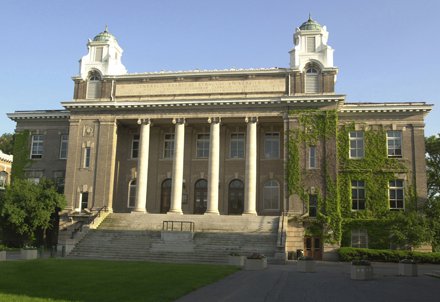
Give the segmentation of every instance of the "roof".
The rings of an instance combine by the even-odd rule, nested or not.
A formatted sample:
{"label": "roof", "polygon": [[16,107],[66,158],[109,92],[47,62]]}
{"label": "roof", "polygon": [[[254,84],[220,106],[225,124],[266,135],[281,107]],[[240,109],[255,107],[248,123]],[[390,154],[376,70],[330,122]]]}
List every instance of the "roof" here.
{"label": "roof", "polygon": [[309,19],[300,26],[300,30],[321,30],[322,28],[322,26],[311,18],[310,14],[309,17]]}
{"label": "roof", "polygon": [[93,41],[101,42],[105,42],[113,40],[116,41],[116,39],[112,34],[108,32],[108,27],[106,26],[104,31],[100,33],[94,37]]}

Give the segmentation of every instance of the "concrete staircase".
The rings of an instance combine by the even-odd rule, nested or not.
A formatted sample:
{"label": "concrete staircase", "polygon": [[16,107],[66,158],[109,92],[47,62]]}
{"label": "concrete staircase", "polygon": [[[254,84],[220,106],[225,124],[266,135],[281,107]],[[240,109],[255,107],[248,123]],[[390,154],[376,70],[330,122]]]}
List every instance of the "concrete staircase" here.
{"label": "concrete staircase", "polygon": [[[96,230],[91,229],[69,254],[70,258],[142,260],[166,262],[205,263],[226,263],[229,252],[236,252],[246,256],[256,252],[266,255],[269,261],[273,259],[277,250],[277,238],[279,217],[267,216],[222,216],[155,214],[142,214],[136,213],[128,214],[112,213],[106,218]],[[184,240],[166,241],[161,237],[161,233],[163,221],[189,221],[195,223],[195,232],[192,240]]]}

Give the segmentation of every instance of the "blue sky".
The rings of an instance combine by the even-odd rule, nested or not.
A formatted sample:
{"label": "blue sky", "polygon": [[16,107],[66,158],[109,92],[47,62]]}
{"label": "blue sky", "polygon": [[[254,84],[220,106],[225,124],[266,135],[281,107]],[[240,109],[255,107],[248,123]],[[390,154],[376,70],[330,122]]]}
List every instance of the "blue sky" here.
{"label": "blue sky", "polygon": [[[424,101],[435,105],[439,104],[440,81],[437,74],[439,67],[440,38],[438,34],[440,6],[439,0],[316,0],[312,1],[282,0],[224,0],[220,1],[200,0],[159,0],[155,1],[127,0],[30,1],[2,0],[0,4],[0,105],[0,134],[13,131],[15,124],[6,117],[6,113],[18,110],[62,109],[60,102],[73,99],[73,83],[71,77],[78,74],[78,61],[86,52],[87,39],[102,31],[107,24],[124,50],[122,60],[129,72],[172,70],[278,67],[289,67],[289,51],[293,45],[292,38],[295,28],[307,19],[310,11],[313,19],[326,26],[330,34],[328,43],[335,49],[334,61],[339,70],[336,92],[347,95],[348,102]],[[426,120],[426,136],[440,133],[440,110],[436,105]]]}

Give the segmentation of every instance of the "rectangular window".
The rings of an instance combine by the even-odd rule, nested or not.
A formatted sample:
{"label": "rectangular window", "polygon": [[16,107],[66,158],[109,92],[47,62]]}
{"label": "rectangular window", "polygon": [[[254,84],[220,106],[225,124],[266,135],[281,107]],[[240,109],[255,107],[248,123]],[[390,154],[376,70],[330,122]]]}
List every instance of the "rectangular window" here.
{"label": "rectangular window", "polygon": [[352,210],[364,210],[365,208],[365,182],[363,181],[354,180],[352,181],[351,182],[351,188],[352,206]]}
{"label": "rectangular window", "polygon": [[6,172],[2,171],[0,173],[0,189],[4,189],[6,184],[7,184],[7,180],[8,174]]}
{"label": "rectangular window", "polygon": [[312,37],[307,37],[307,52],[315,52],[316,48],[316,41],[314,36]]}
{"label": "rectangular window", "polygon": [[317,212],[318,202],[317,195],[311,194],[309,196],[309,217],[317,217]]}
{"label": "rectangular window", "polygon": [[404,191],[403,180],[394,180],[389,182],[389,193],[390,209],[393,210],[399,210],[404,209]]}
{"label": "rectangular window", "polygon": [[91,149],[90,147],[86,147],[84,150],[84,166],[82,167],[87,168],[91,167],[90,166],[91,153]]}
{"label": "rectangular window", "polygon": [[199,158],[208,158],[209,154],[209,148],[210,138],[209,134],[198,134],[197,136],[197,140],[196,144],[197,152],[196,157]]}
{"label": "rectangular window", "polygon": [[309,149],[309,168],[312,169],[316,169],[317,167],[317,161],[316,146],[310,146]]}
{"label": "rectangular window", "polygon": [[233,158],[244,158],[245,148],[245,138],[244,133],[233,133],[231,134],[230,147],[230,157]]}
{"label": "rectangular window", "polygon": [[164,149],[163,158],[166,159],[172,159],[174,154],[174,134],[165,134],[164,139]]}
{"label": "rectangular window", "polygon": [[267,132],[266,134],[265,132],[264,145],[264,150],[265,158],[268,159],[278,159],[280,156],[280,133],[278,132]]}
{"label": "rectangular window", "polygon": [[68,141],[68,135],[64,134],[65,135],[61,135],[60,140],[60,147],[59,158],[62,159],[67,159]]}
{"label": "rectangular window", "polygon": [[88,204],[89,194],[88,192],[85,192],[81,193],[81,210],[87,209],[88,208]]}
{"label": "rectangular window", "polygon": [[387,143],[388,157],[401,158],[402,156],[402,132],[400,131],[387,131]]}
{"label": "rectangular window", "polygon": [[139,140],[140,136],[137,134],[138,135],[133,135],[132,142],[131,147],[132,145],[131,152],[131,158],[133,159],[138,158],[139,148]]}
{"label": "rectangular window", "polygon": [[44,135],[32,135],[31,155],[31,159],[38,159],[42,158],[43,152]]}
{"label": "rectangular window", "polygon": [[103,56],[103,47],[96,47],[95,50],[95,61],[98,62],[102,62]]}
{"label": "rectangular window", "polygon": [[365,230],[356,229],[351,231],[351,246],[355,248],[368,248],[368,235],[366,230]]}
{"label": "rectangular window", "polygon": [[350,158],[356,159],[365,157],[364,156],[364,135],[363,131],[351,131],[349,134],[349,139],[350,147],[349,145],[350,151]]}

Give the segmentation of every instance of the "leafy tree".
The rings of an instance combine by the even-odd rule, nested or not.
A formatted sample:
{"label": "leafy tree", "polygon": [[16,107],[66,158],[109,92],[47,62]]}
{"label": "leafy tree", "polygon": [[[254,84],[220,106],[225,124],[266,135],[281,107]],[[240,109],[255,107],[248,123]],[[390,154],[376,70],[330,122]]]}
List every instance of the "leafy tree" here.
{"label": "leafy tree", "polygon": [[53,214],[59,209],[64,207],[66,203],[65,197],[57,192],[55,187],[51,181],[42,179],[39,184],[35,184],[27,180],[15,179],[11,186],[7,187],[5,191],[0,197],[0,223],[3,230],[3,240],[8,244],[15,246],[31,245],[36,243],[36,237],[38,233],[44,232],[52,227]]}
{"label": "leafy tree", "polygon": [[433,234],[428,222],[427,218],[422,213],[414,211],[408,211],[404,212],[399,212],[395,214],[392,220],[390,231],[391,242],[401,247],[406,247],[413,248],[418,247],[425,243],[432,241]]}
{"label": "leafy tree", "polygon": [[0,150],[4,152],[2,153],[8,154],[12,154],[13,152],[13,134],[9,133],[5,133],[0,136]]}
{"label": "leafy tree", "polygon": [[428,183],[427,181],[428,189],[428,196],[432,197],[440,194],[440,136],[430,136],[425,139],[426,151],[426,157],[427,173]]}

